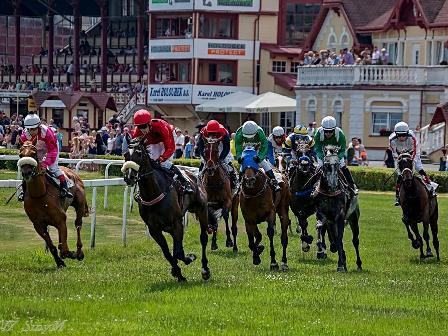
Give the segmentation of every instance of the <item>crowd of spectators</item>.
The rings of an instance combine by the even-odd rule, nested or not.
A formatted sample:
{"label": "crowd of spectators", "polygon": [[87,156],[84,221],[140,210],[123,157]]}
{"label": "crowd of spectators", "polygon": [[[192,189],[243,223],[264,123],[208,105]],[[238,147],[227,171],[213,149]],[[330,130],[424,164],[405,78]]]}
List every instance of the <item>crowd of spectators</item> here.
{"label": "crowd of spectators", "polygon": [[387,51],[384,47],[380,50],[376,45],[373,50],[366,47],[365,49],[358,53],[353,50],[345,48],[337,52],[332,51],[328,49],[319,51],[310,51],[305,54],[303,62],[303,66],[318,65],[326,66],[333,65],[391,65]]}

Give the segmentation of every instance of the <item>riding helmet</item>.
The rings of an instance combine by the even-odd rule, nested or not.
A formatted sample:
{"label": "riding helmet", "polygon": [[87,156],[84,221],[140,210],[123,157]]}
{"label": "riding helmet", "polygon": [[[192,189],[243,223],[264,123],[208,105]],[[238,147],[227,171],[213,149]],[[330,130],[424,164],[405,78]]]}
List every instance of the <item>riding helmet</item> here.
{"label": "riding helmet", "polygon": [[397,135],[407,135],[409,132],[409,127],[407,123],[402,121],[400,122],[399,122],[395,125],[394,130]]}
{"label": "riding helmet", "polygon": [[306,135],[308,134],[307,129],[304,125],[299,124],[295,126],[293,131],[294,133],[295,134]]}
{"label": "riding helmet", "polygon": [[244,137],[248,138],[252,138],[257,134],[258,130],[258,125],[253,121],[247,121],[243,124],[242,128],[242,132]]}
{"label": "riding helmet", "polygon": [[322,119],[321,125],[324,130],[331,131],[335,129],[336,127],[336,121],[334,117],[330,116],[327,116]]}
{"label": "riding helmet", "polygon": [[144,125],[150,123],[152,118],[151,114],[149,111],[142,109],[140,110],[138,110],[134,115],[134,123],[136,126],[140,125]]}
{"label": "riding helmet", "polygon": [[280,126],[277,126],[273,128],[273,130],[272,134],[277,137],[280,137],[284,135],[285,133],[284,129]]}
{"label": "riding helmet", "polygon": [[219,133],[220,129],[220,125],[221,126],[219,122],[215,120],[211,120],[207,123],[206,128],[207,132],[210,133]]}
{"label": "riding helmet", "polygon": [[41,121],[38,115],[33,113],[31,113],[26,116],[24,120],[24,127],[30,129],[38,127]]}

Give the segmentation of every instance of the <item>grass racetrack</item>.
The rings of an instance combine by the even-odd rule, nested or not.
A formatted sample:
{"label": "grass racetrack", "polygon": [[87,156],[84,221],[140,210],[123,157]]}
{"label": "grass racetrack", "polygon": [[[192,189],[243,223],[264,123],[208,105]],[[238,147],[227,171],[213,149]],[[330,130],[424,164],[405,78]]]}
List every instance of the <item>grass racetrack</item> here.
{"label": "grass racetrack", "polygon": [[[444,195],[439,196],[439,231],[441,262],[431,259],[420,261],[418,251],[412,249],[401,220],[401,209],[393,206],[394,196],[390,194],[360,192],[360,250],[364,271],[357,272],[350,228],[345,231],[348,274],[336,273],[337,255],[329,253],[329,258],[323,261],[316,260],[314,243],[310,252],[305,254],[300,250],[300,240],[297,234],[290,235],[288,254],[289,272],[271,272],[266,224],[261,225],[265,249],[260,266],[254,266],[247,244],[242,215],[239,220],[239,252],[236,256],[224,246],[224,222],[220,221],[219,250],[208,254],[212,278],[206,282],[201,279],[200,259],[188,266],[180,265],[189,282],[179,284],[170,274],[170,267],[155,242],[146,236],[144,226],[135,207],[128,220],[128,247],[121,246],[121,219],[123,187],[110,188],[109,209],[103,209],[102,188],[98,188],[96,249],[89,250],[90,218],[84,220],[83,236],[85,261],[66,260],[67,268],[58,271],[50,254],[44,252],[44,242],[37,236],[21,205],[14,200],[8,206],[3,205],[13,189],[0,189],[0,334],[35,334],[54,333],[68,335],[215,335],[219,334],[242,335],[448,335],[448,249],[447,230],[448,198]],[[192,216],[184,240],[186,253],[193,252],[200,256],[199,229]],[[69,209],[69,248],[75,249],[74,211]],[[276,233],[277,262],[281,259],[280,235]],[[0,179],[15,178],[15,173],[0,172]],[[315,237],[314,222],[312,218],[310,233]],[[52,227],[50,233],[57,242],[56,231]],[[82,178],[92,178],[93,174],[84,174]],[[89,187],[89,205],[92,191]]]}

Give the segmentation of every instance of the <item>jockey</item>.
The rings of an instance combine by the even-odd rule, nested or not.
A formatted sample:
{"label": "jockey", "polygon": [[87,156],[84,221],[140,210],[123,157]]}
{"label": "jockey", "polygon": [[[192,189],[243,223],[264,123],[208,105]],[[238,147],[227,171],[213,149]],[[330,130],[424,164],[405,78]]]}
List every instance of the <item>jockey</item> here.
{"label": "jockey", "polygon": [[228,132],[225,127],[215,120],[210,120],[205,127],[201,129],[199,138],[198,143],[198,147],[201,158],[201,162],[200,173],[203,170],[204,164],[207,160],[205,157],[205,147],[207,138],[217,139],[218,144],[220,153],[219,156],[219,161],[223,163],[225,168],[231,179],[232,188],[235,188],[238,184],[238,179],[235,172],[234,168],[232,164],[233,156],[230,151],[230,136]]}
{"label": "jockey", "polygon": [[161,119],[153,119],[149,111],[142,109],[136,112],[134,116],[134,121],[135,127],[132,133],[132,138],[145,137],[145,143],[148,147],[150,158],[158,162],[162,167],[167,169],[176,175],[186,193],[193,193],[194,191],[190,184],[177,167],[171,162],[175,147],[174,142],[173,126]]}
{"label": "jockey", "polygon": [[286,137],[284,129],[280,126],[276,126],[275,128],[274,126],[272,133],[269,135],[268,140],[268,144],[267,157],[269,161],[272,165],[275,165],[275,161],[276,157],[282,153],[283,153],[283,144],[285,143]]}
{"label": "jockey", "polygon": [[[40,163],[41,170],[47,170],[60,181],[60,196],[63,197],[73,198],[73,194],[68,190],[65,176],[60,169],[58,165],[59,154],[60,148],[58,148],[58,143],[55,135],[51,127],[42,125],[39,116],[36,114],[30,113],[25,117],[24,122],[25,129],[20,138],[22,142],[30,141],[35,145],[38,150],[38,156]],[[22,191],[18,197],[18,201],[23,201],[26,188],[26,184],[22,183]]]}
{"label": "jockey", "polygon": [[357,195],[357,188],[355,184],[352,176],[349,170],[346,165],[345,155],[346,149],[346,139],[342,129],[336,126],[336,121],[334,117],[330,116],[327,116],[322,119],[321,126],[317,131],[314,138],[315,144],[314,148],[316,152],[318,164],[317,166],[318,168],[322,167],[324,158],[324,147],[327,145],[333,145],[339,147],[338,155],[340,162],[340,168],[345,178],[348,183],[353,195]]}
{"label": "jockey", "polygon": [[270,179],[273,186],[274,186],[275,192],[280,191],[280,187],[278,183],[272,170],[272,166],[266,159],[267,152],[268,146],[268,141],[262,128],[257,125],[254,121],[247,121],[236,131],[235,141],[236,153],[237,159],[240,164],[242,163],[242,158],[241,156],[244,148],[248,146],[254,147],[258,151],[258,156],[254,156],[254,161],[258,163],[262,167],[266,174]]}
{"label": "jockey", "polygon": [[287,149],[291,149],[291,157],[293,161],[298,159],[297,155],[298,145],[301,144],[307,144],[309,148],[308,156],[312,159],[313,158],[317,161],[315,152],[314,151],[314,140],[310,135],[309,137],[307,129],[305,126],[299,124],[299,125],[295,126],[293,132],[287,138],[285,144]]}
{"label": "jockey", "polygon": [[[420,147],[415,135],[409,128],[408,124],[402,121],[395,125],[394,129],[394,133],[391,134],[389,138],[389,145],[395,159],[397,159],[399,155],[404,152],[408,152],[412,157],[415,167],[415,168],[422,177],[423,181],[428,185],[431,185],[431,182],[426,172],[424,171],[420,156]],[[399,206],[399,191],[402,180],[401,170],[398,173],[396,184],[396,197],[395,206]]]}

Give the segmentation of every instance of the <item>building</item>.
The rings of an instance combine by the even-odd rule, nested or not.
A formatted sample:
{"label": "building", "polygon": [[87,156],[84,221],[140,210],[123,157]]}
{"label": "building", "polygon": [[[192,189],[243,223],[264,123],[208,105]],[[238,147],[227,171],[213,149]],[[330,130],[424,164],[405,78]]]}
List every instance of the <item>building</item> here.
{"label": "building", "polygon": [[434,158],[447,140],[445,123],[429,127],[438,105],[448,101],[448,68],[446,64],[448,53],[446,46],[448,30],[448,0],[384,0],[380,2],[362,2],[354,0],[324,0],[323,4],[312,30],[305,43],[305,49],[319,50],[326,49],[337,51],[345,48],[352,49],[358,53],[366,47],[384,49],[387,59],[386,65],[324,66],[299,67],[295,90],[297,103],[297,122],[307,123],[320,120],[326,115],[334,115],[340,125],[348,135],[348,138],[357,137],[361,138],[369,153],[370,159],[382,159],[388,142],[388,137],[396,122],[404,119],[412,129],[421,130],[422,150]]}
{"label": "building", "polygon": [[[319,10],[321,0],[211,0],[159,1],[151,0],[149,4],[150,35],[149,44],[149,53],[148,104],[168,120],[184,128],[190,129],[201,119],[215,118],[235,130],[240,124],[239,116],[223,113],[216,114],[198,113],[194,112],[194,106],[211,99],[215,99],[237,91],[244,91],[256,94],[272,91],[294,97],[295,76],[301,50],[296,46],[304,41]],[[291,128],[294,120],[294,111],[283,115],[277,114],[270,116],[262,113],[254,115],[243,115],[243,121],[249,118],[256,119],[267,131],[274,124],[281,124]]]}

